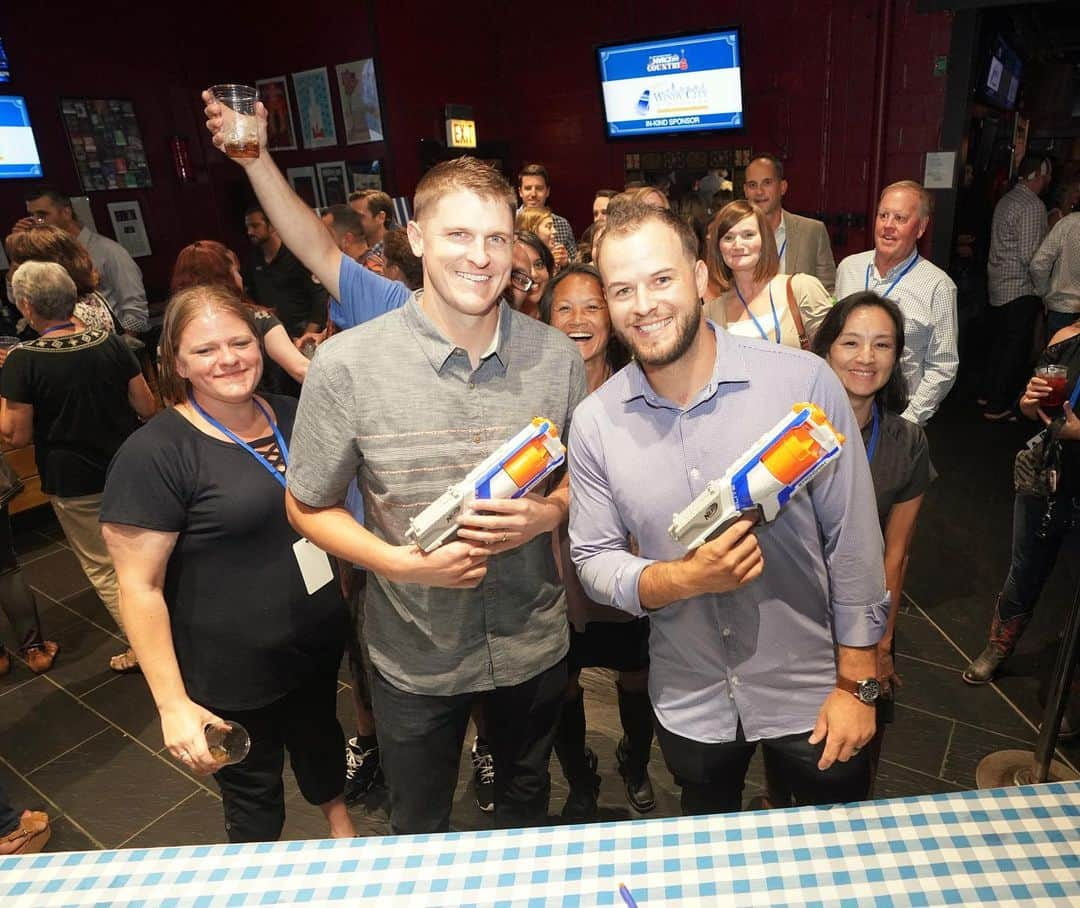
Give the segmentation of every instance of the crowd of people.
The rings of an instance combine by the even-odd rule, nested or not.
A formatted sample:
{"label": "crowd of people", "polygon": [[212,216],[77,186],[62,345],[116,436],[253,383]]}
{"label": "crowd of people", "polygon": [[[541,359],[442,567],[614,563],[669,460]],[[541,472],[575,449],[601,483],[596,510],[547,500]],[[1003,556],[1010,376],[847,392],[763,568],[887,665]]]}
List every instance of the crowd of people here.
{"label": "crowd of people", "polygon": [[[749,759],[762,745],[771,807],[869,798],[898,680],[893,662],[896,619],[919,509],[935,474],[924,430],[957,378],[956,284],[917,250],[933,210],[930,193],[908,179],[881,190],[871,249],[835,263],[825,225],[783,209],[787,184],[781,160],[763,153],[747,165],[741,200],[718,169],[674,202],[657,185],[598,190],[581,239],[550,206],[551,176],[539,163],[523,167],[516,191],[492,167],[467,157],[436,164],[417,184],[410,223],[395,228],[390,196],[370,189],[317,213],[293,191],[265,148],[265,111],[259,110],[262,154],[238,160],[258,201],[243,214],[252,254],[246,261],[214,238],[191,242],[176,259],[151,383],[136,353],[147,307],[121,254],[81,226],[61,191],[36,187],[6,244],[20,344],[2,352],[0,434],[10,445],[34,444],[44,490],[81,565],[130,646],[110,667],[142,672],[157,707],[167,751],[189,771],[216,777],[230,842],[276,840],[286,819],[282,772],[287,755],[304,798],[324,812],[330,837],[356,835],[347,805],[385,783],[393,833],[445,832],[469,726],[477,803],[504,827],[548,822],[553,750],[570,789],[561,816],[583,820],[597,816],[598,756],[587,744],[582,669],[612,669],[622,732],[615,755],[629,806],[643,815],[656,806],[649,766],[655,737],[689,814],[740,810]],[[668,532],[669,520],[800,402],[809,402],[847,440],[833,462],[765,524],[747,501],[741,515],[690,552]],[[1063,365],[1076,386],[1080,344],[1073,213],[1024,246],[1023,281],[1002,256],[1019,247],[1011,221],[1028,217],[1049,181],[1049,162],[1024,160],[1019,185],[1003,200],[990,271],[1012,281],[991,291],[1012,331],[1047,294],[1060,314],[1042,362]],[[964,677],[985,684],[1012,651],[1080,506],[1067,481],[1061,501],[1017,494],[1013,566],[999,600],[988,647]],[[559,428],[568,466],[519,497],[464,497],[451,538],[428,552],[410,540],[412,519],[538,414]],[[44,634],[12,545],[4,499],[0,599],[16,633],[15,653],[35,672],[48,671],[60,648]],[[1006,356],[986,417],[1024,416],[1050,423],[1049,384]],[[0,854],[40,849],[49,836],[45,815],[15,811],[0,789]],[[206,733],[232,722],[247,728],[252,748],[243,761],[223,766]],[[338,666],[348,653],[356,720],[347,737],[335,714]],[[1068,402],[1054,428],[1069,478],[1080,425]],[[207,127],[220,148],[223,109],[205,94]]]}

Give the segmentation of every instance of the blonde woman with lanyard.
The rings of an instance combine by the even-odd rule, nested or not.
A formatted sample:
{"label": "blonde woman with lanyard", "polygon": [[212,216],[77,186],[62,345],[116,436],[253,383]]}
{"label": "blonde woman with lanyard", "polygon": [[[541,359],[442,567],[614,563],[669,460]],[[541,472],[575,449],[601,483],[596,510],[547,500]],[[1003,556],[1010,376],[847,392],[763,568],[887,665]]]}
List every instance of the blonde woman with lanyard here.
{"label": "blonde woman with lanyard", "polygon": [[720,289],[720,295],[706,302],[705,315],[731,333],[806,349],[816,328],[832,306],[832,297],[816,277],[807,274],[785,275],[779,273],[779,258],[773,234],[760,208],[744,199],[728,203],[717,215],[708,229],[710,238],[706,252],[711,286]]}
{"label": "blonde woman with lanyard", "polygon": [[[126,441],[112,461],[100,518],[119,579],[125,625],[159,710],[165,747],[189,772],[215,773],[222,793],[226,829],[230,842],[277,840],[285,818],[282,772],[286,750],[304,798],[322,809],[334,838],[356,834],[344,804],[343,735],[336,717],[337,676],[347,625],[345,608],[327,556],[300,538],[288,523],[284,508],[285,472],[297,401],[280,395],[254,395],[262,372],[262,357],[250,309],[228,288],[197,286],[173,296],[166,314],[161,341],[162,383],[176,404]],[[240,722],[251,735],[251,751],[242,762],[224,767],[209,754],[204,730],[225,720]]]}

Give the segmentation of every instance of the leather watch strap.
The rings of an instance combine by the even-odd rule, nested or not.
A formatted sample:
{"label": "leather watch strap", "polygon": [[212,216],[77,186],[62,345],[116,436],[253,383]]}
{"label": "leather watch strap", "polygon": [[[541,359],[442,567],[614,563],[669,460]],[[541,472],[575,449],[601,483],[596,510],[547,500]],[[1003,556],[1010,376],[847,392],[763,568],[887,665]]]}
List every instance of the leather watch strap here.
{"label": "leather watch strap", "polygon": [[859,688],[859,682],[838,676],[836,680],[836,687],[839,689],[857,696]]}

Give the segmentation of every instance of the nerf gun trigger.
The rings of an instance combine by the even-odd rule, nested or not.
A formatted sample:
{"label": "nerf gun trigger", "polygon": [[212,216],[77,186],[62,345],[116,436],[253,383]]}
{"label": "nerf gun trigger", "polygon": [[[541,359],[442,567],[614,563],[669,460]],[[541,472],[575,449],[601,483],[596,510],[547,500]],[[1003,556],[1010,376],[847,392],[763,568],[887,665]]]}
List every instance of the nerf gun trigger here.
{"label": "nerf gun trigger", "polygon": [[463,507],[474,499],[509,499],[523,496],[564,463],[566,451],[551,420],[537,417],[467,474],[461,481],[449,487],[446,492],[411,520],[405,535],[425,552],[431,552],[457,533]]}
{"label": "nerf gun trigger", "polygon": [[845,438],[833,428],[821,408],[811,403],[801,403],[763,435],[716,480],[709,482],[703,492],[682,511],[675,514],[669,532],[672,538],[693,550],[715,536],[740,517],[756,510],[762,523],[772,521],[786,502],[839,454]]}

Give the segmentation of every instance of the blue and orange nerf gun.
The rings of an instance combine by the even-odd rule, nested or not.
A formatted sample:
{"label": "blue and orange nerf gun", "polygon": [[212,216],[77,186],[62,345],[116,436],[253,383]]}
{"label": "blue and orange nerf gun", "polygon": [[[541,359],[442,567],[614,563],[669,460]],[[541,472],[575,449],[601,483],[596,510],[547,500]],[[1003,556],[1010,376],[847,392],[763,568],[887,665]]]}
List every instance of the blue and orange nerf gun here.
{"label": "blue and orange nerf gun", "polygon": [[556,426],[548,419],[538,417],[501,446],[412,520],[404,535],[425,552],[433,551],[456,533],[462,508],[474,499],[508,499],[522,497],[549,475],[565,463],[566,450],[561,441]]}
{"label": "blue and orange nerf gun", "polygon": [[757,510],[763,523],[772,521],[787,501],[837,457],[846,438],[832,426],[821,408],[811,403],[799,403],[771,429],[764,434],[717,479],[709,482],[703,492],[683,510],[675,514],[668,532],[674,540],[693,550],[717,535],[742,516]]}

